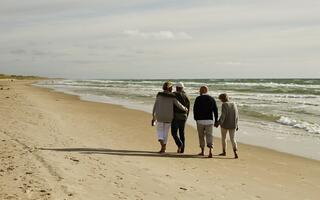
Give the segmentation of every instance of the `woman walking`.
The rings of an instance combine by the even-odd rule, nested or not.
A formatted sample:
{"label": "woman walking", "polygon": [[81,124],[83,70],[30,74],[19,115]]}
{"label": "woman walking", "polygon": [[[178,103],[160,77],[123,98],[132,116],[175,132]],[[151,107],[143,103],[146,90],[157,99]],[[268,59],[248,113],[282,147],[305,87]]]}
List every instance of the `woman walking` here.
{"label": "woman walking", "polygon": [[224,93],[219,95],[219,99],[221,100],[222,104],[221,116],[220,116],[219,120],[219,124],[221,128],[222,149],[222,153],[218,155],[222,156],[226,156],[226,146],[227,146],[226,142],[226,138],[227,132],[229,132],[230,140],[232,144],[235,159],[239,158],[238,157],[237,151],[238,151],[237,147],[237,143],[235,139],[235,131],[238,130],[238,110],[236,105],[234,102],[230,102],[227,94]]}

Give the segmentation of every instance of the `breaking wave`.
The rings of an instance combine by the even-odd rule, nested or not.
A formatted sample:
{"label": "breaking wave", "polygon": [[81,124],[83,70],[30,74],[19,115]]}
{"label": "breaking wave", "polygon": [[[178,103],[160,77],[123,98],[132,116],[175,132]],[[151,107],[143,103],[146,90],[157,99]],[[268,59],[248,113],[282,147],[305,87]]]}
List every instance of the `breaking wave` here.
{"label": "breaking wave", "polygon": [[277,122],[282,124],[284,125],[293,126],[291,127],[302,129],[310,133],[315,134],[320,134],[320,125],[316,124],[313,124],[306,122],[293,119],[292,119],[288,117],[281,116],[280,119],[277,120]]}

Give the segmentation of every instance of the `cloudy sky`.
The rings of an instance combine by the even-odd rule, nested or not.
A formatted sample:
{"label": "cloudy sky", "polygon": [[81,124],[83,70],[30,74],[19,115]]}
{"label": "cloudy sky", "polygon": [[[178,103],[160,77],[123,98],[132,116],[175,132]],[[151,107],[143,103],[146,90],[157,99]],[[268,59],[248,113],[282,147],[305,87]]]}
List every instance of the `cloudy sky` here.
{"label": "cloudy sky", "polygon": [[54,77],[79,78],[290,78],[294,77],[315,78],[320,78],[320,0],[312,0],[171,0],[30,0],[26,1],[16,0],[1,0],[0,13],[0,73],[34,75]]}

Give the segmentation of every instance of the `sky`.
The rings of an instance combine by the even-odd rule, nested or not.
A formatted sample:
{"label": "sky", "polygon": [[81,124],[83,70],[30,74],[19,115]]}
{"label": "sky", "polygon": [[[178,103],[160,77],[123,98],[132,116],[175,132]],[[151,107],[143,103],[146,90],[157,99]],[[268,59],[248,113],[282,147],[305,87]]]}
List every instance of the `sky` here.
{"label": "sky", "polygon": [[140,79],[205,78],[320,78],[320,0],[312,0],[171,0],[46,0],[1,0],[0,13],[0,73],[81,79],[103,78],[108,79]]}

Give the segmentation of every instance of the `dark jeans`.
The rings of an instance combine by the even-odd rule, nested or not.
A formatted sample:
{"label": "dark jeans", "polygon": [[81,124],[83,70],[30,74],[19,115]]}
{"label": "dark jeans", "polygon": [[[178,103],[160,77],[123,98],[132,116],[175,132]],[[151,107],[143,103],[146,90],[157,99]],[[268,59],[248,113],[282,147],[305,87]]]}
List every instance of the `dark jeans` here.
{"label": "dark jeans", "polygon": [[[181,147],[181,151],[182,153],[184,152],[185,144],[185,134],[184,132],[186,120],[178,120],[174,119],[171,124],[171,132],[177,146],[180,147]],[[179,137],[178,134],[178,130],[179,132]]]}

